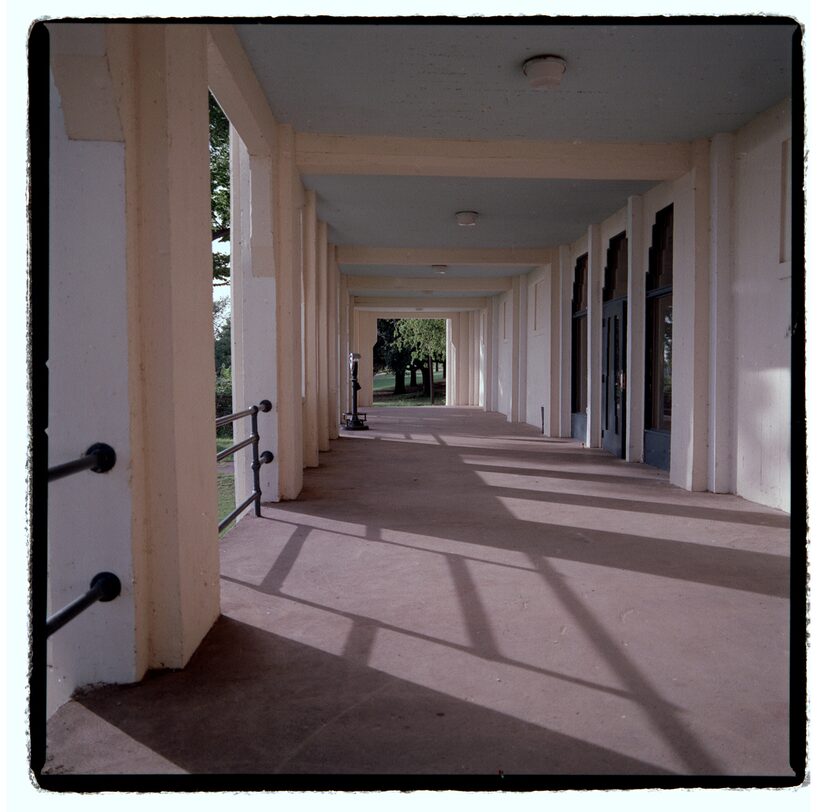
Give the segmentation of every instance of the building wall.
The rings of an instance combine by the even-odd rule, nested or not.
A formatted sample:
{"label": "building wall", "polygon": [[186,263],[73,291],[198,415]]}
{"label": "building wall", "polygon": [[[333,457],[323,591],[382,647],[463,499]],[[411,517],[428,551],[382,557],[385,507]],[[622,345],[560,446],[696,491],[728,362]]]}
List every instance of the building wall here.
{"label": "building wall", "polygon": [[791,197],[786,169],[791,133],[789,105],[781,105],[763,115],[737,133],[735,175],[734,349],[735,491],[745,498],[788,511],[790,505],[791,363],[791,262],[788,225],[791,214]]}
{"label": "building wall", "polygon": [[[550,331],[551,327],[550,300],[550,273],[548,268],[540,267],[528,274],[527,291],[526,337],[527,345],[526,407],[526,422],[541,429],[542,423],[541,409],[548,404],[550,392]],[[546,429],[550,424],[550,410],[546,408],[545,421]]]}

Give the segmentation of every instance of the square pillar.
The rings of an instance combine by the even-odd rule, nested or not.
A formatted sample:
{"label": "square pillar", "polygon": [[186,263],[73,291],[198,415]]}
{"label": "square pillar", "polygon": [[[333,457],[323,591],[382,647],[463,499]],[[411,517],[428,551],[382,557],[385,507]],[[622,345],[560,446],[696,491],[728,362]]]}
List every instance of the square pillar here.
{"label": "square pillar", "polygon": [[692,152],[693,170],[675,183],[672,362],[672,416],[670,482],[689,490],[705,490],[707,483],[709,320],[709,145],[706,139],[694,142]]}
{"label": "square pillar", "polygon": [[216,510],[214,373],[212,313],[206,41],[204,27],[193,25],[150,25],[134,27],[126,83],[133,86],[135,94],[130,126],[135,128],[128,139],[127,211],[130,221],[128,239],[132,251],[129,331],[131,348],[131,410],[135,417],[134,445],[142,450],[134,460],[132,475],[141,493],[133,515],[136,556],[145,562],[135,575],[142,602],[137,628],[146,631],[146,638],[135,643],[151,668],[182,668],[219,615],[219,571]]}
{"label": "square pillar", "polygon": [[718,134],[712,139],[710,157],[710,290],[709,423],[707,484],[710,491],[720,493],[736,492],[734,460],[735,456],[733,360],[735,356],[733,294],[734,163],[735,137],[731,134]]}
{"label": "square pillar", "polygon": [[[276,329],[274,314],[276,306],[276,291],[273,236],[270,242],[271,261],[264,265],[271,275],[261,275],[257,257],[267,256],[266,244],[254,245],[254,217],[273,222],[274,215],[269,181],[267,185],[268,194],[259,194],[253,180],[258,171],[270,171],[270,160],[250,156],[245,144],[231,124],[230,133],[231,179],[231,330],[233,397],[233,411],[243,410],[266,399],[275,405],[277,388]],[[251,493],[253,452],[250,446],[233,455],[236,500],[239,504]],[[276,409],[258,415],[258,429],[261,437],[260,448],[276,454],[277,422]],[[260,484],[264,501],[277,501],[277,463],[271,463],[260,468]],[[234,441],[239,443],[250,434],[250,422],[242,420],[233,423]]]}
{"label": "square pillar", "polygon": [[558,372],[559,380],[559,436],[565,438],[571,437],[571,384],[572,348],[572,304],[574,267],[572,253],[568,246],[562,246],[558,251],[559,285],[559,309],[560,361]]}
{"label": "square pillar", "polygon": [[329,331],[330,327],[329,310],[328,235],[327,223],[318,220],[317,235],[317,316],[316,320],[317,332],[318,354],[317,394],[318,412],[317,417],[318,447],[321,452],[330,450],[328,425],[329,415]]}
{"label": "square pillar", "polygon": [[302,265],[303,283],[303,327],[304,369],[303,422],[303,467],[315,467],[319,464],[318,453],[319,449],[318,426],[318,340],[317,283],[318,269],[317,246],[318,223],[316,212],[316,194],[312,191],[305,191],[303,213],[303,261]]}
{"label": "square pillar", "polygon": [[628,198],[626,226],[628,249],[628,279],[627,302],[628,313],[627,326],[627,356],[626,361],[627,379],[625,385],[626,409],[626,438],[625,459],[629,462],[643,462],[644,426],[645,346],[645,282],[647,270],[647,253],[644,248],[645,242],[645,229],[642,197],[634,196]]}
{"label": "square pillar", "polygon": [[339,435],[339,378],[338,373],[340,366],[341,321],[340,294],[339,284],[340,276],[336,260],[335,245],[329,245],[327,252],[328,267],[327,271],[329,279],[327,317],[329,323],[328,332],[328,386],[329,390],[327,426],[330,440],[337,439]]}
{"label": "square pillar", "polygon": [[276,311],[277,337],[277,436],[278,490],[281,501],[295,499],[302,489],[303,449],[302,379],[301,324],[301,250],[302,240],[301,217],[303,199],[296,165],[294,131],[289,125],[278,125],[277,130],[277,159],[275,163],[277,199],[276,225],[277,239]]}
{"label": "square pillar", "polygon": [[602,253],[601,227],[597,225],[590,225],[588,235],[588,310],[587,314],[588,326],[588,380],[587,447],[598,448],[601,444],[601,423],[600,419],[601,405],[602,355],[602,288],[604,268],[604,260]]}

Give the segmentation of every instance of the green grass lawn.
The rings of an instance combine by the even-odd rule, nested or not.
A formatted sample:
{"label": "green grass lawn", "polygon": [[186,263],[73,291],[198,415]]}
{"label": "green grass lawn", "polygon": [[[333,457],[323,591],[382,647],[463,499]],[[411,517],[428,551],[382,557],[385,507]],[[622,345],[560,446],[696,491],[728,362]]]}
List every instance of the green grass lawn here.
{"label": "green grass lawn", "polygon": [[[420,384],[414,388],[407,385],[405,394],[394,395],[395,377],[393,373],[381,372],[373,377],[373,406],[405,407],[430,405],[430,397],[422,394],[421,383],[422,377],[420,373],[416,373],[416,379]],[[434,384],[436,388],[435,405],[445,405],[445,385],[443,375],[439,372],[434,375]],[[408,384],[410,378],[408,372],[406,378]]]}
{"label": "green grass lawn", "polygon": [[[236,508],[234,484],[234,474],[217,472],[217,523]],[[218,453],[233,445],[233,439],[229,437],[216,437],[216,448]],[[232,528],[232,523],[220,534],[220,538]],[[232,461],[232,456],[225,459],[222,463]]]}

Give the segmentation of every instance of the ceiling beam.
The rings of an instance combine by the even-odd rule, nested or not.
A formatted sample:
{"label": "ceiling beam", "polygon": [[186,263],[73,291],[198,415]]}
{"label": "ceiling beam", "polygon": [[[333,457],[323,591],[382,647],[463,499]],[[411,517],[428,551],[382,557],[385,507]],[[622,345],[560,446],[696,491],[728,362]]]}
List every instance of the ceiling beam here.
{"label": "ceiling beam", "polygon": [[512,289],[512,279],[507,277],[486,278],[472,277],[449,278],[445,276],[416,277],[356,276],[342,275],[341,282],[350,291],[370,290],[396,291],[414,291],[479,292],[507,291]]}
{"label": "ceiling beam", "polygon": [[664,143],[566,142],[519,140],[461,140],[372,136],[344,136],[297,132],[297,160],[300,173],[314,175],[387,175],[463,177],[601,180],[674,180],[691,169],[691,145],[687,142]]}
{"label": "ceiling beam", "polygon": [[361,310],[390,310],[405,311],[420,308],[425,311],[445,310],[450,311],[473,310],[484,309],[487,305],[487,299],[483,297],[472,298],[468,297],[416,297],[398,298],[364,297],[354,297],[354,308]]}
{"label": "ceiling beam", "polygon": [[456,265],[505,265],[534,266],[548,264],[551,260],[552,248],[511,249],[421,248],[385,248],[341,245],[336,248],[336,257],[339,265],[381,265],[398,266],[444,264],[449,266]]}

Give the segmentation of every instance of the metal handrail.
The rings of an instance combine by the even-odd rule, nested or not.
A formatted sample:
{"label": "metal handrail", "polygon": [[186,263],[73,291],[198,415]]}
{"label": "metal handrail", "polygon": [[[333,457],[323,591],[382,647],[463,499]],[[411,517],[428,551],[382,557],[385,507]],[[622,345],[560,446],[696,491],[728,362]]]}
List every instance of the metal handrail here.
{"label": "metal handrail", "polygon": [[240,419],[250,416],[251,420],[251,433],[249,437],[222,451],[217,453],[217,463],[248,446],[253,446],[253,460],[251,466],[253,472],[254,490],[247,498],[230,513],[219,522],[218,531],[222,531],[253,502],[255,506],[255,516],[261,517],[261,492],[259,471],[262,465],[270,463],[274,460],[273,452],[265,451],[259,454],[259,442],[258,423],[257,416],[259,412],[268,412],[273,408],[270,400],[263,400],[257,405],[253,405],[248,409],[217,418],[216,423],[216,429]]}
{"label": "metal handrail", "polygon": [[121,582],[117,576],[109,572],[101,572],[94,576],[87,592],[47,619],[46,624],[46,634],[47,638],[65,625],[90,606],[99,601],[106,602],[114,600],[121,593]]}
{"label": "metal handrail", "polygon": [[[121,593],[121,582],[117,576],[109,572],[101,572],[94,576],[87,592],[45,620],[45,630],[47,638],[65,625],[94,603],[114,600]],[[86,470],[90,470],[96,473],[104,473],[112,469],[116,462],[116,454],[113,448],[105,443],[95,443],[78,459],[63,463],[48,469],[47,483]]]}
{"label": "metal handrail", "polygon": [[103,473],[112,469],[116,462],[116,453],[112,447],[104,443],[95,443],[79,458],[53,467],[48,469],[46,481],[50,482],[86,470],[91,470],[96,473]]}

